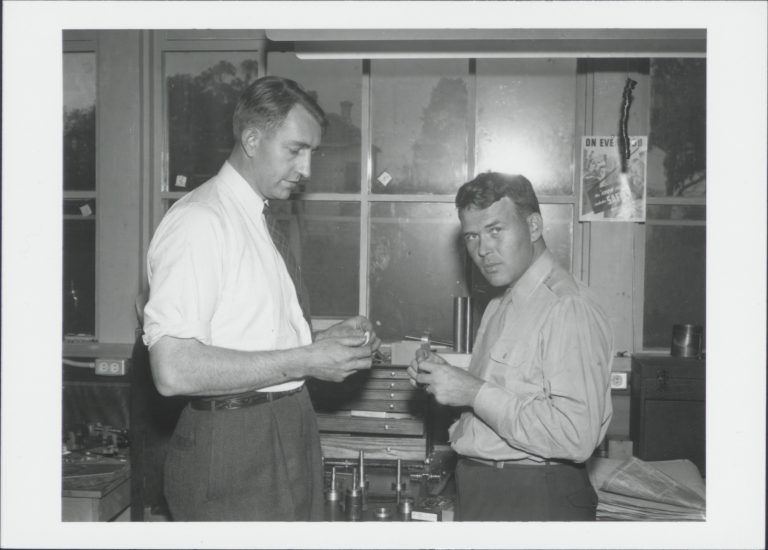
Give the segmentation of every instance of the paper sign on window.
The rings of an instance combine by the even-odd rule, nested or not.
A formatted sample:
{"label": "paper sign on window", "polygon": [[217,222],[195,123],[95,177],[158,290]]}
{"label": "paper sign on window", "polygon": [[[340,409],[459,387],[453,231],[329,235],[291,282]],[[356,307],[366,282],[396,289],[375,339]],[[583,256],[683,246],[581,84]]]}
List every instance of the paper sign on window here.
{"label": "paper sign on window", "polygon": [[378,176],[377,181],[386,187],[392,180],[393,178],[388,172],[384,171]]}
{"label": "paper sign on window", "polygon": [[626,171],[622,171],[618,136],[583,136],[582,141],[582,153],[580,221],[627,221],[644,222],[646,214],[646,180],[647,136],[630,136],[630,155],[626,162]]}

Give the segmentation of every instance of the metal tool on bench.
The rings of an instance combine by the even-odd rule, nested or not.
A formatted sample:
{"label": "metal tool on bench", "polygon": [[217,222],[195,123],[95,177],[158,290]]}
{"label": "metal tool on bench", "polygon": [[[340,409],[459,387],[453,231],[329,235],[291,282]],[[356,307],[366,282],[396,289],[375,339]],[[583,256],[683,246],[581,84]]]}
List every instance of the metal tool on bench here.
{"label": "metal tool on bench", "polygon": [[345,509],[346,519],[350,521],[357,521],[362,519],[362,494],[361,489],[358,483],[358,475],[357,468],[353,468],[353,479],[351,487],[347,490],[345,500]]}
{"label": "metal tool on bench", "polygon": [[331,478],[330,487],[326,494],[326,500],[329,502],[337,502],[340,497],[339,493],[337,489],[336,480],[336,468],[337,467],[333,466],[331,472]]}
{"label": "metal tool on bench", "polygon": [[393,485],[394,491],[395,489],[396,503],[398,504],[400,503],[403,490],[404,492],[405,485],[402,481],[402,464],[400,459],[397,459],[396,464],[396,480]]}
{"label": "metal tool on bench", "polygon": [[365,475],[364,452],[361,448],[359,451],[359,488],[361,495],[361,506],[363,511],[367,510],[367,491]]}

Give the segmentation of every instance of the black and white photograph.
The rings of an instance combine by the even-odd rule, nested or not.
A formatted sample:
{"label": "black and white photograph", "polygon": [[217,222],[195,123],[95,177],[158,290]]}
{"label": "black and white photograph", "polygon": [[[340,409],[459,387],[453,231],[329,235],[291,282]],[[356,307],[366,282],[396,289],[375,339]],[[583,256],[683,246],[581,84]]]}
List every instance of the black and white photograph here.
{"label": "black and white photograph", "polygon": [[3,2],[2,488],[0,546],[24,548],[761,548],[765,543],[766,246],[767,5],[753,2],[36,2]]}

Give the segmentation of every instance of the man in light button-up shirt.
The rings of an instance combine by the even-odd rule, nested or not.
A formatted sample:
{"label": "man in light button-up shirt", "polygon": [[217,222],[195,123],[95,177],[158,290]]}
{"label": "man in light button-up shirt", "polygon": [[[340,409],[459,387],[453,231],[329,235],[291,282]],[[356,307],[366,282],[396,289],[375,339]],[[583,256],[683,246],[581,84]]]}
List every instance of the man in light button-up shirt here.
{"label": "man in light button-up shirt", "polygon": [[319,146],[326,118],[314,99],[293,81],[269,76],[255,81],[243,94],[233,117],[235,147],[217,175],[175,203],[157,229],[148,250],[149,299],[145,308],[144,333],[155,383],[161,394],[193,397],[182,413],[171,440],[165,466],[165,492],[174,520],[322,520],[322,463],[316,419],[306,391],[301,391],[307,377],[339,382],[358,370],[371,368],[372,354],[380,343],[366,317],[354,317],[317,334],[313,343],[311,330],[301,311],[296,289],[285,262],[272,240],[263,213],[267,200],[288,198],[301,178],[309,178],[312,152]]}
{"label": "man in light button-up shirt", "polygon": [[524,177],[487,172],[462,186],[455,197],[468,254],[492,286],[506,288],[504,293],[489,302],[480,324],[468,372],[452,366],[435,354],[414,360],[408,370],[414,384],[420,383],[442,404],[466,408],[450,429],[450,441],[459,458],[456,469],[457,497],[457,519],[464,521],[553,520],[594,520],[597,500],[583,464],[605,436],[612,414],[609,379],[612,359],[612,337],[608,320],[587,289],[556,262],[544,243],[542,216],[531,183]]}

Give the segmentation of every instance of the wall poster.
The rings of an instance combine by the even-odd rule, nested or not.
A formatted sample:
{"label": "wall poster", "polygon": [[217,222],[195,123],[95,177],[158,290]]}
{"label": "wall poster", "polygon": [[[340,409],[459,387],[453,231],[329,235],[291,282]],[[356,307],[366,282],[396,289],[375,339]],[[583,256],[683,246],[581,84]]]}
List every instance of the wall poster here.
{"label": "wall poster", "polygon": [[629,141],[629,157],[623,166],[618,136],[583,136],[582,144],[580,221],[625,221],[644,222],[646,215],[646,180],[647,136],[630,136]]}

